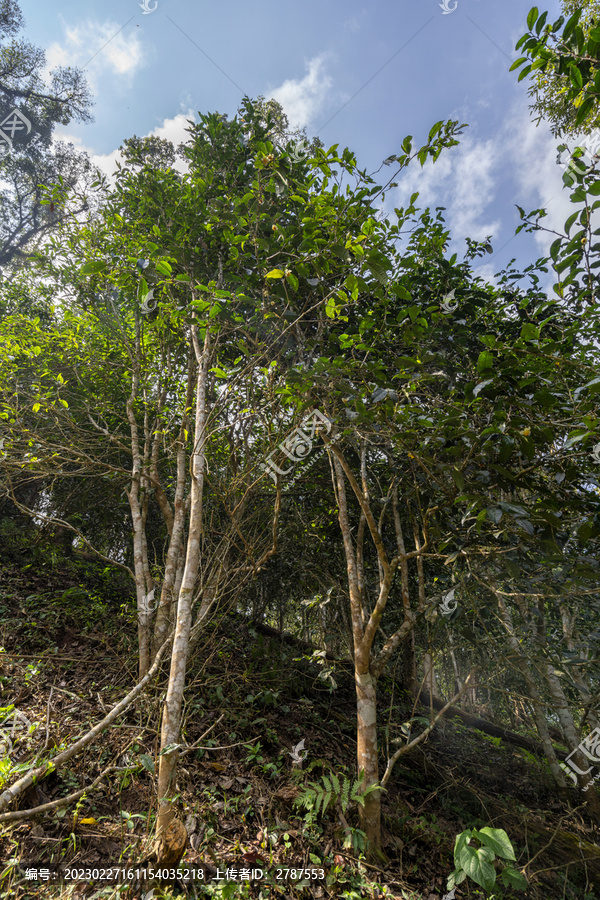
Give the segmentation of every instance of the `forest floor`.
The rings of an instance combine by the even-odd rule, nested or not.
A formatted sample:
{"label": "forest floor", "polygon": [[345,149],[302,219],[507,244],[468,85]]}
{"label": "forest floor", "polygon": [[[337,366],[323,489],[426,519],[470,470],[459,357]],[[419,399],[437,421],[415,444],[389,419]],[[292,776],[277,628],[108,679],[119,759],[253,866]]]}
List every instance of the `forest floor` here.
{"label": "forest floor", "polygon": [[[355,695],[350,667],[336,666],[336,689],[319,678],[319,668],[299,649],[262,634],[239,616],[221,615],[211,622],[190,664],[184,716],[184,741],[189,747],[211,728],[195,749],[183,754],[179,765],[177,811],[189,833],[188,846],[180,866],[192,867],[207,880],[150,889],[148,884],[55,879],[55,871],[136,867],[150,848],[155,802],[159,715],[168,675],[164,670],[139,700],[78,756],[22,795],[18,809],[35,807],[82,789],[111,764],[120,766],[77,802],[21,821],[0,824],[0,899],[55,898],[213,896],[265,898],[403,898],[407,900],[441,900],[446,895],[456,835],[467,828],[496,827],[506,830],[530,885],[525,892],[497,891],[495,897],[600,899],[600,847],[582,808],[558,799],[546,767],[531,754],[449,720],[442,720],[426,741],[399,759],[383,799],[384,849],[390,863],[369,867],[349,844],[360,840],[357,810],[350,805],[343,824],[334,806],[311,822],[307,809],[294,805],[304,786],[333,771],[353,781],[355,774]],[[0,759],[0,790],[43,751],[46,759],[73,742],[99,721],[136,683],[135,614],[118,590],[106,592],[89,574],[90,564],[21,565],[6,559],[0,566],[0,706],[18,710],[34,727],[29,735],[21,719],[12,737],[9,758]],[[401,724],[412,716],[390,678],[380,682],[379,714],[383,732],[382,764],[396,748]],[[469,879],[455,889],[456,900],[487,896]],[[27,868],[48,868],[49,881],[31,880]],[[303,740],[306,758],[295,765],[290,752]],[[225,869],[238,869],[238,881],[224,880]],[[239,881],[242,868],[261,875]],[[310,870],[309,880],[297,878],[300,870]]]}

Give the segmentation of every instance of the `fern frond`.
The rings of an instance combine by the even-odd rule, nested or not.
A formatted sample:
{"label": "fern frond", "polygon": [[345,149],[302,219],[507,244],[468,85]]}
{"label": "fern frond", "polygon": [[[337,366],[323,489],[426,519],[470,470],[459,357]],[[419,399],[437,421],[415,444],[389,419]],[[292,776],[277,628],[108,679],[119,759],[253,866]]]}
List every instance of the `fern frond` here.
{"label": "fern frond", "polygon": [[344,775],[342,779],[342,784],[340,794],[340,802],[343,814],[345,813],[348,807],[351,784],[350,780]]}

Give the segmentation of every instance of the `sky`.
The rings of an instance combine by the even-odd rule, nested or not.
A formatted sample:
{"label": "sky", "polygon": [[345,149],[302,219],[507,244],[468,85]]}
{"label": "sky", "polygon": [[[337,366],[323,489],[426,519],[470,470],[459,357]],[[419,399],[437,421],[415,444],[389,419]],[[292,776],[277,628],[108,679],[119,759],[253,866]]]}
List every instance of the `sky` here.
{"label": "sky", "polygon": [[[561,229],[572,209],[557,161],[557,142],[546,123],[534,124],[527,94],[527,79],[519,83],[509,66],[518,57],[513,47],[524,32],[531,3],[517,0],[374,0],[369,5],[353,0],[264,0],[204,2],[197,0],[19,0],[26,24],[19,36],[46,51],[47,72],[59,65],[84,68],[94,100],[94,122],[57,126],[54,136],[88,152],[94,163],[111,175],[124,138],[157,135],[178,143],[186,140],[187,119],[198,121],[198,111],[235,115],[244,95],[273,97],[282,103],[292,126],[305,127],[309,136],[318,135],[326,146],[348,147],[356,154],[359,166],[373,173],[389,155],[400,153],[404,136],[413,135],[413,148],[425,144],[432,124],[449,118],[467,124],[458,146],[444,151],[435,164],[428,162],[422,170],[416,159],[385,198],[387,211],[406,204],[413,191],[421,192],[416,206],[443,207],[452,238],[449,250],[463,259],[467,237],[481,241],[490,235],[494,254],[472,264],[477,274],[489,281],[515,257],[519,270],[546,254],[555,235],[514,233],[520,222],[516,204],[528,211],[542,207],[548,210],[547,227]],[[561,14],[559,0],[540,0],[552,22]],[[549,290],[553,280],[550,274],[543,286]]]}

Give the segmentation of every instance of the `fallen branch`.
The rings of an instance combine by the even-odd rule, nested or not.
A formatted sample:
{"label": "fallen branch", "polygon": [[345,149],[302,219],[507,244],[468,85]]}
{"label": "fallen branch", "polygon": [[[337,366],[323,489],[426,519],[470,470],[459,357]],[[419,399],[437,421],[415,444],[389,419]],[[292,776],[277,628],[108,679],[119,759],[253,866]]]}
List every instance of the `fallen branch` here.
{"label": "fallen branch", "polygon": [[[436,697],[431,697],[426,691],[421,691],[418,698],[424,706],[432,706],[436,709],[444,709],[446,718],[458,717],[465,726],[474,729],[479,730],[493,737],[499,737],[505,742],[526,750],[540,757],[545,757],[545,752],[541,743],[533,739],[469,714],[457,707],[453,707]],[[563,761],[569,753],[554,747],[555,755]],[[450,703],[454,702],[454,698]]]}
{"label": "fallen branch", "polygon": [[0,795],[0,813],[7,807],[32,784],[37,783],[61,766],[89,744],[135,701],[146,685],[156,674],[159,668],[161,659],[173,636],[169,635],[158,651],[152,667],[140,682],[95,726],[91,730],[72,745],[37,768],[33,769]]}
{"label": "fallen branch", "polygon": [[460,690],[442,709],[426,729],[408,744],[400,747],[388,761],[387,767],[384,775],[381,781],[381,786],[385,787],[391,775],[394,765],[401,755],[406,753],[425,739],[433,729],[439,720],[446,712],[463,694],[469,686],[469,682],[476,672],[476,667],[467,677]]}
{"label": "fallen branch", "polygon": [[24,820],[39,814],[49,812],[64,806],[68,805],[77,800],[87,792],[91,790],[107,775],[114,771],[122,770],[123,767],[113,765],[104,770],[90,785],[66,797],[61,798],[30,809],[16,811],[0,814],[0,824]]}

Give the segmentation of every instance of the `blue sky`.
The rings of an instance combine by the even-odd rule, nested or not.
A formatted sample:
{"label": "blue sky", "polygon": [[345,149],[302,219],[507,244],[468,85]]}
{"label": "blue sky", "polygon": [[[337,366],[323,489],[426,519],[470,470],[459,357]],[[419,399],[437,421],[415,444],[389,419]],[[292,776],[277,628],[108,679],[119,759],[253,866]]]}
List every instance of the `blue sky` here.
{"label": "blue sky", "polygon": [[[51,0],[19,0],[27,24],[21,35],[46,51],[48,70],[59,64],[84,67],[95,99],[93,123],[59,126],[55,135],[85,149],[100,168],[112,174],[119,146],[127,136],[156,134],[177,143],[185,139],[186,120],[202,112],[217,111],[233,116],[244,94],[273,96],[283,104],[293,125],[305,126],[309,135],[318,134],[327,147],[336,142],[355,151],[360,166],[372,171],[399,149],[406,134],[414,135],[413,146],[421,146],[434,122],[452,118],[468,124],[459,147],[444,152],[435,165],[412,165],[385,202],[390,208],[405,204],[412,191],[420,190],[419,206],[444,206],[453,241],[450,250],[463,256],[466,236],[479,240],[491,233],[495,256],[484,259],[477,272],[488,279],[514,256],[520,269],[548,251],[552,236],[513,234],[519,221],[515,203],[529,210],[544,206],[548,211],[547,226],[561,228],[571,208],[556,160],[556,142],[545,123],[535,126],[528,109],[527,84],[508,71],[532,3],[519,0],[444,0],[455,11],[444,14],[439,0],[384,0],[367,5],[353,0],[249,0],[223,0],[215,4],[190,0],[145,0],[152,12],[144,15],[139,0]],[[558,0],[538,3],[554,20],[561,13]]]}

